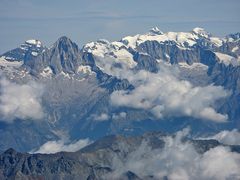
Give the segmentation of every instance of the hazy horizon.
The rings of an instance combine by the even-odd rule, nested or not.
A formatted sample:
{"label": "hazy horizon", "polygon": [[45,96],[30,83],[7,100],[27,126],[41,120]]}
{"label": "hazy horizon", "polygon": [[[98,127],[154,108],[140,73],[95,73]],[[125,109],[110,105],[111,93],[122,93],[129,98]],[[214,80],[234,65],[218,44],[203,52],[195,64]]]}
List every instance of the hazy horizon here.
{"label": "hazy horizon", "polygon": [[90,1],[82,0],[79,1],[75,0],[70,1],[62,0],[43,1],[25,0],[0,0],[0,35],[1,41],[0,50],[0,54],[5,52],[18,46],[26,40],[32,38],[41,40],[44,45],[48,46],[53,43],[61,36],[65,35],[69,37],[81,47],[85,43],[98,40],[103,38],[111,41],[119,39],[127,35],[132,35],[146,32],[151,28],[157,26],[163,31],[190,31],[195,27],[202,27],[207,31],[217,36],[222,37],[230,33],[240,32],[239,8],[240,6],[240,1],[236,0],[231,0],[227,1],[223,0],[185,0],[181,1],[173,0],[168,1],[158,0],[152,0],[148,2],[141,0],[133,0],[130,2],[126,0],[121,1],[113,0],[94,0]]}

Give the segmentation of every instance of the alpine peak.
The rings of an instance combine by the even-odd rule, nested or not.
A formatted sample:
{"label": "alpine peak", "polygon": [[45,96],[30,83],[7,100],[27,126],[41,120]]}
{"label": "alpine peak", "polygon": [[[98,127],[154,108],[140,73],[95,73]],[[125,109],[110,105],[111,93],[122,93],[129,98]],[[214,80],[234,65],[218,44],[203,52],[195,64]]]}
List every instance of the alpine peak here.
{"label": "alpine peak", "polygon": [[193,33],[203,37],[207,37],[206,38],[210,36],[210,35],[211,34],[206,31],[204,31],[206,30],[200,27],[197,27],[192,30]]}
{"label": "alpine peak", "polygon": [[34,45],[38,47],[41,47],[42,45],[41,41],[34,39],[30,39],[26,41],[25,42],[25,43],[30,45]]}
{"label": "alpine peak", "polygon": [[65,36],[60,37],[53,45],[52,48],[64,49],[62,50],[67,51],[67,49],[72,48],[74,48],[77,52],[78,47],[77,44],[76,44],[69,38]]}
{"label": "alpine peak", "polygon": [[151,35],[161,35],[164,33],[161,31],[160,30],[158,27],[153,27],[155,28],[150,29],[150,31],[149,31]]}

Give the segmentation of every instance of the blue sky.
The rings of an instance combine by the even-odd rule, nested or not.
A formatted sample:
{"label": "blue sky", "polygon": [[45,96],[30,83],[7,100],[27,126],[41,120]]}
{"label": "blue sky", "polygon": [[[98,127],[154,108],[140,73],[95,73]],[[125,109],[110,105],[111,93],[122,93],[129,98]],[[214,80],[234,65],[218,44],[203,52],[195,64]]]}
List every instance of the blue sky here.
{"label": "blue sky", "polygon": [[16,47],[27,39],[35,38],[41,40],[44,44],[48,46],[55,42],[60,36],[65,35],[69,37],[77,43],[80,47],[85,43],[102,38],[110,40],[117,40],[127,35],[133,35],[139,33],[143,33],[147,31],[152,27],[158,26],[163,31],[189,31],[195,27],[202,27],[213,34],[219,36],[223,36],[232,32],[240,32],[240,0],[0,0],[0,54],[8,50]]}

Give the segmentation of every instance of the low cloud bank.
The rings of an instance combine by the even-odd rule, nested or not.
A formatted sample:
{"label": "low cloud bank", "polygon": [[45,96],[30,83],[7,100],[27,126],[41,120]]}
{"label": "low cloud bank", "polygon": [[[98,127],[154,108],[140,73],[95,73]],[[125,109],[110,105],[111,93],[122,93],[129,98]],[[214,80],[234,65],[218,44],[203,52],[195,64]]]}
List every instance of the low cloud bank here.
{"label": "low cloud bank", "polygon": [[68,141],[63,140],[53,141],[49,141],[43,144],[38,150],[31,152],[32,153],[37,153],[50,154],[60,152],[62,151],[67,152],[75,152],[90,144],[92,142],[88,139],[81,139],[74,142],[69,143]]}
{"label": "low cloud bank", "polygon": [[170,116],[184,116],[193,117],[199,119],[208,120],[218,122],[226,122],[228,118],[228,115],[219,113],[214,109],[215,103],[220,99],[228,97],[230,93],[220,86],[208,85],[209,86],[199,87],[193,86],[189,81],[183,80],[178,79],[178,68],[167,65],[164,63],[159,63],[159,69],[160,69],[158,73],[153,73],[143,70],[138,71],[134,73],[132,70],[124,68],[122,69],[112,70],[112,74],[117,76],[120,78],[125,78],[129,80],[131,84],[135,85],[135,89],[131,91],[126,91],[122,90],[113,92],[111,96],[111,103],[116,106],[130,107],[135,108],[148,110],[159,119]]}
{"label": "low cloud bank", "polygon": [[38,120],[44,117],[44,112],[41,104],[43,92],[43,86],[33,81],[31,81],[25,84],[19,84],[10,81],[5,78],[1,78],[0,81],[0,114],[1,116],[0,121],[9,122],[7,123],[11,122],[16,119],[28,120],[29,119],[34,120]]}
{"label": "low cloud bank", "polygon": [[175,179],[186,180],[194,179],[198,180],[209,179],[215,180],[234,179],[240,179],[240,173],[239,169],[240,165],[240,154],[230,151],[229,147],[219,146],[211,149],[202,154],[199,154],[191,143],[183,143],[181,140],[187,133],[186,129],[177,133],[176,137],[168,136],[165,140],[165,147],[162,149],[151,149],[147,142],[143,142],[141,146],[136,150],[128,155],[125,160],[120,159],[116,156],[113,161],[113,166],[114,172],[105,177],[108,179],[116,179],[122,176],[125,172],[131,171],[142,179],[146,179],[148,177],[153,177],[156,179],[161,179],[165,177],[175,180]]}

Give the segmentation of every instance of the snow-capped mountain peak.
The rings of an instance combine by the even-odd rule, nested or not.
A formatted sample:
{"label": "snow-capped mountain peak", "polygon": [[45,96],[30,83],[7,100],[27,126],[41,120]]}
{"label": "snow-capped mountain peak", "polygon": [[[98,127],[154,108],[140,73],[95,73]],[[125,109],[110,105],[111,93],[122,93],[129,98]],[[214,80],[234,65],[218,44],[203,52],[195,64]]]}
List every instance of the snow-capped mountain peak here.
{"label": "snow-capped mountain peak", "polygon": [[234,34],[230,34],[226,36],[226,39],[231,42],[235,41],[239,41],[240,39],[240,33],[232,33]]}
{"label": "snow-capped mountain peak", "polygon": [[212,35],[206,31],[204,31],[206,30],[200,27],[197,27],[193,29],[192,32],[197,35],[203,37],[208,38]]}
{"label": "snow-capped mountain peak", "polygon": [[121,41],[129,47],[133,48],[134,49],[141,44],[147,41],[155,41],[160,43],[169,42],[173,42],[179,46],[179,47],[186,48],[186,44],[188,48],[188,46],[192,46],[197,43],[196,42],[196,41],[199,37],[195,34],[194,34],[187,32],[169,32],[165,33],[159,32],[158,34],[156,33],[152,34],[152,33],[143,34],[143,35],[128,36],[122,39]]}
{"label": "snow-capped mountain peak", "polygon": [[61,49],[65,51],[69,50],[67,49],[70,48],[78,49],[77,43],[76,45],[74,42],[73,43],[71,39],[65,36],[60,37],[53,45],[52,45],[50,49],[52,48],[56,48]]}
{"label": "snow-capped mountain peak", "polygon": [[[152,29],[148,32],[144,34],[138,34],[131,36],[127,36],[123,38],[119,41],[110,42],[106,40],[100,40],[86,44],[83,48],[83,52],[87,52],[101,58],[109,57],[113,60],[112,63],[119,63],[121,64],[126,63],[127,66],[132,68],[136,66],[136,62],[140,61],[139,59],[149,58],[158,59],[164,60],[172,63],[185,62],[190,65],[194,62],[200,62],[200,58],[197,49],[203,50],[208,48],[214,52],[222,52],[222,54],[226,54],[227,59],[222,60],[222,56],[215,56],[218,58],[215,60],[226,65],[233,64],[239,64],[238,45],[233,43],[231,46],[231,53],[222,51],[222,48],[226,42],[224,38],[215,37],[213,36],[202,28],[195,28],[191,31],[187,32],[170,32],[162,33],[157,27]],[[151,66],[153,70],[154,68],[150,64],[146,65],[146,59],[142,62],[142,66],[147,69]],[[95,64],[100,67],[98,68],[103,68],[98,59]],[[173,56],[176,50],[180,55],[177,57]],[[166,47],[170,48],[168,51]],[[186,53],[190,55],[186,56]],[[232,60],[229,60],[230,56]]]}
{"label": "snow-capped mountain peak", "polygon": [[43,52],[44,48],[40,40],[31,39],[26,41],[17,48],[16,48],[5,53],[0,56],[5,58],[4,59],[8,60],[9,61],[25,61],[23,60],[30,56],[37,56],[41,53]]}
{"label": "snow-capped mountain peak", "polygon": [[27,44],[32,45],[39,47],[43,46],[42,45],[41,41],[35,39],[31,39],[24,42]]}
{"label": "snow-capped mountain peak", "polygon": [[152,35],[161,35],[164,33],[161,31],[160,30],[158,27],[153,27],[155,28],[150,29],[149,34]]}
{"label": "snow-capped mountain peak", "polygon": [[211,49],[212,48],[217,48],[223,45],[224,41],[236,41],[237,38],[238,40],[239,35],[237,34],[229,36],[226,37],[228,38],[221,38],[213,36],[213,35],[202,28],[198,27],[194,28],[192,31],[188,32],[167,32],[165,33],[161,32],[157,27],[152,29],[147,33],[143,34],[139,34],[132,36],[127,36],[123,38],[120,42],[124,43],[127,47],[129,47],[133,49],[135,49],[141,44],[147,42],[157,42],[161,44],[172,43],[183,49],[188,49],[193,47],[198,44],[198,45],[207,47]]}

